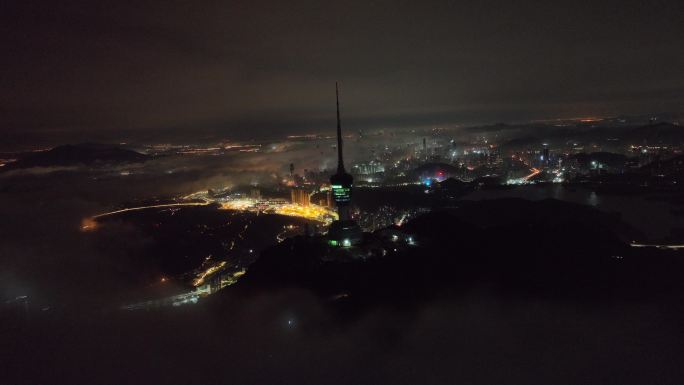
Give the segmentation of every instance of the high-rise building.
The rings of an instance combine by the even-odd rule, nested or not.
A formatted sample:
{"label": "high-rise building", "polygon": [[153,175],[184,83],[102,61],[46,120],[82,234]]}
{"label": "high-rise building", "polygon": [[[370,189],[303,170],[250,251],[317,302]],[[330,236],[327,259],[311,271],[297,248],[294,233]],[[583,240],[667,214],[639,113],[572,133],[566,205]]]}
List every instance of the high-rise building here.
{"label": "high-rise building", "polygon": [[324,190],[312,194],[310,197],[310,201],[314,204],[324,207],[332,208],[335,206],[332,197],[332,190]]}
{"label": "high-rise building", "polygon": [[343,153],[343,139],[341,129],[341,125],[339,103],[339,90],[336,82],[337,131],[338,166],[336,174],[332,175],[330,179],[333,198],[337,207],[339,219],[331,224],[329,230],[328,235],[330,244],[336,246],[348,247],[360,242],[362,236],[362,232],[358,224],[351,217],[350,207],[351,201],[353,181],[353,177],[347,173],[344,166]]}
{"label": "high-rise building", "polygon": [[325,207],[330,207],[330,208],[334,207],[334,202],[332,194],[332,190],[328,190],[325,195]]}
{"label": "high-rise building", "polygon": [[306,189],[294,187],[291,191],[291,199],[292,203],[297,204],[303,206],[310,206],[310,194]]}
{"label": "high-rise building", "polygon": [[423,152],[424,160],[427,161],[428,159],[428,154],[427,149],[426,138],[423,138],[422,140]]}
{"label": "high-rise building", "polygon": [[355,164],[352,168],[352,173],[360,175],[370,175],[380,173],[385,171],[384,165],[382,163],[372,160],[371,161],[362,163]]}
{"label": "high-rise building", "polygon": [[542,165],[546,165],[545,166],[550,164],[550,154],[549,149],[548,147],[544,147],[542,150],[541,161],[542,161]]}
{"label": "high-rise building", "polygon": [[501,167],[503,164],[503,159],[500,151],[497,147],[488,152],[488,161],[487,159],[488,166],[493,167]]}

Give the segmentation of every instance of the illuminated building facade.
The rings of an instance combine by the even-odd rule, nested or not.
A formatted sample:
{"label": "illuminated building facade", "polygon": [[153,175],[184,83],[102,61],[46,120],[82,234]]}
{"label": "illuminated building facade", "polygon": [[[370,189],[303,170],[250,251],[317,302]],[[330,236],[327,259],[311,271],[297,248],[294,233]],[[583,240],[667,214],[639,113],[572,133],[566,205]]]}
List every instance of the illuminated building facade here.
{"label": "illuminated building facade", "polygon": [[291,201],[293,204],[297,204],[303,206],[309,206],[310,204],[310,196],[309,191],[306,190],[301,188],[293,188],[291,191]]}
{"label": "illuminated building facade", "polygon": [[334,201],[332,197],[332,190],[325,190],[312,194],[310,200],[311,202],[318,205],[323,207],[332,208],[335,206]]}
{"label": "illuminated building facade", "polygon": [[367,177],[372,176],[381,175],[381,173],[384,173],[385,169],[383,164],[376,161],[372,160],[369,162],[355,164],[352,168],[352,171],[354,175],[360,176],[364,179],[370,179]]}

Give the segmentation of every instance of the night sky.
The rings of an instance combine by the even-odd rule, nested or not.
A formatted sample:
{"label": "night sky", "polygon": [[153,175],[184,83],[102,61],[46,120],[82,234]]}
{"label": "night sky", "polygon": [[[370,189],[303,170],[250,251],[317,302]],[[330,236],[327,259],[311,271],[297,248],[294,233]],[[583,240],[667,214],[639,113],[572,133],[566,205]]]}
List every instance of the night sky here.
{"label": "night sky", "polygon": [[185,132],[206,129],[238,135],[246,130],[253,136],[299,131],[329,129],[333,123],[334,81],[341,81],[345,125],[360,129],[521,121],[557,117],[680,112],[684,98],[683,2],[679,1],[488,1],[466,2],[419,1],[301,2],[279,1],[24,1],[6,1],[0,8],[0,42],[4,52],[0,67],[0,116],[5,133],[82,133],[83,137],[118,130]]}

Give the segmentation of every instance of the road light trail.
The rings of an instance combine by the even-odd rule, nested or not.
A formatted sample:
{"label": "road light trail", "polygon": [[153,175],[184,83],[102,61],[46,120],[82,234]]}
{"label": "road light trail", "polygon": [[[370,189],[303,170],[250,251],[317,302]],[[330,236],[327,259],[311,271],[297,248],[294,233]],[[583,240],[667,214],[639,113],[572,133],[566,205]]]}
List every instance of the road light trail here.
{"label": "road light trail", "polygon": [[203,202],[194,202],[178,203],[164,204],[144,206],[128,208],[100,214],[90,217],[93,219],[98,219],[107,216],[114,215],[126,212],[132,211],[136,211],[155,208],[179,207],[188,206],[205,206],[210,204],[210,202],[205,201]]}
{"label": "road light trail", "polygon": [[537,175],[542,171],[536,168],[532,168],[532,173],[528,175],[523,178],[524,180],[528,180]]}
{"label": "road light trail", "polygon": [[630,245],[631,247],[640,248],[651,248],[666,249],[675,250],[684,249],[684,244],[647,244],[631,243]]}

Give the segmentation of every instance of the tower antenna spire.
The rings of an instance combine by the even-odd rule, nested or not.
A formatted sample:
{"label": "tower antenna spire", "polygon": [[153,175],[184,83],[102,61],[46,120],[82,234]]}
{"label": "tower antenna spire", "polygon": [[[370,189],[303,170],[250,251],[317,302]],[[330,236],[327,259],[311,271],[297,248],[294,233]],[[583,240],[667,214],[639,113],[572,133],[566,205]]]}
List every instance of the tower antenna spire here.
{"label": "tower antenna spire", "polygon": [[341,129],[341,125],[339,103],[339,93],[338,84],[336,81],[336,96],[337,118],[337,138],[338,160],[338,172],[343,173],[345,172],[343,157],[343,143]]}

